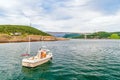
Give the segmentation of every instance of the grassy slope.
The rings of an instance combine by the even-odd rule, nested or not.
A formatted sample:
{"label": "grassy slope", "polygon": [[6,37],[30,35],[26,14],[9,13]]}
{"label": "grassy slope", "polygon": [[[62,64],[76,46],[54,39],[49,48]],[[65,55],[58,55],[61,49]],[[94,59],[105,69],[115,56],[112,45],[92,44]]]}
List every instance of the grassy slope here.
{"label": "grassy slope", "polygon": [[19,25],[0,25],[0,33],[8,34],[12,33],[19,32],[23,34],[36,35],[49,36],[50,36],[50,35],[46,33],[35,28],[29,26]]}

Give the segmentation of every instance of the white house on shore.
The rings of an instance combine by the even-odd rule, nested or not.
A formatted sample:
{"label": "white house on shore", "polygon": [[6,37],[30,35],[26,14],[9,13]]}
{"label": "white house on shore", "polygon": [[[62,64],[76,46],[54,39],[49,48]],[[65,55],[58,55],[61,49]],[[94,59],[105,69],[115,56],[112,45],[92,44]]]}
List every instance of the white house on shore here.
{"label": "white house on shore", "polygon": [[20,32],[13,32],[15,33],[10,33],[11,36],[19,36],[23,34]]}

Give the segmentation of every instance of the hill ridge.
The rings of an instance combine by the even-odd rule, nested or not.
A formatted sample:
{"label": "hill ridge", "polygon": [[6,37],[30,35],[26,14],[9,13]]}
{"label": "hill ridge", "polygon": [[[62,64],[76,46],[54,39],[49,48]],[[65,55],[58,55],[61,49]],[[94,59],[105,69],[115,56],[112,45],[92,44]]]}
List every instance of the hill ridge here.
{"label": "hill ridge", "polygon": [[44,32],[33,27],[25,25],[0,25],[0,33],[11,34],[9,33],[14,33],[18,32],[22,34],[35,35],[49,36],[51,35],[49,34]]}

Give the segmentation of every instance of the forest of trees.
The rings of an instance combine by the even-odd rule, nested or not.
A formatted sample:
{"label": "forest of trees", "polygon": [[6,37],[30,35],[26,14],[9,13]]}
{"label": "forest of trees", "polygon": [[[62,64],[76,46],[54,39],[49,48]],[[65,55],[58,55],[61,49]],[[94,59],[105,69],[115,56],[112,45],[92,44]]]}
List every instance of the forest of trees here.
{"label": "forest of trees", "polygon": [[[120,39],[120,32],[109,32],[99,31],[101,32],[90,33],[86,35],[86,38],[89,39]],[[78,36],[76,35],[75,37],[75,33],[73,37],[73,34],[66,34],[64,37],[68,38],[81,39],[85,38],[85,34],[81,34]]]}
{"label": "forest of trees", "polygon": [[33,35],[31,34],[36,35],[48,36],[50,35],[46,33],[35,28],[29,26],[17,25],[0,25],[0,33],[6,34],[17,33],[26,34],[31,35]]}

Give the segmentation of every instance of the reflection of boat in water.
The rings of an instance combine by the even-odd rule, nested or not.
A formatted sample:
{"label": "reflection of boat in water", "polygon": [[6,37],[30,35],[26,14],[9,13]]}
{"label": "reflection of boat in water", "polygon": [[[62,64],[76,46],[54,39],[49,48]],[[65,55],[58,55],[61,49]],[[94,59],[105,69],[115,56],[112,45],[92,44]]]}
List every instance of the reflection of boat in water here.
{"label": "reflection of boat in water", "polygon": [[49,70],[52,65],[52,62],[50,61],[46,62],[45,64],[38,66],[34,68],[22,67],[22,71],[24,74],[28,74],[28,75],[32,73],[47,72]]}
{"label": "reflection of boat in water", "polygon": [[40,78],[45,78],[47,77],[42,75],[45,74],[46,74],[51,71],[52,62],[50,61],[48,61],[48,62],[42,65],[38,66],[34,68],[22,67],[21,71],[25,78],[26,76],[28,79],[29,80],[30,77],[30,80],[35,78],[35,80],[45,80],[47,79],[42,79]]}
{"label": "reflection of boat in water", "polygon": [[35,67],[42,64],[47,62],[51,60],[52,58],[52,53],[49,51],[51,50],[49,50],[44,47],[43,46],[40,50],[39,48],[37,55],[32,57],[26,58],[22,60],[22,66],[29,67]]}

